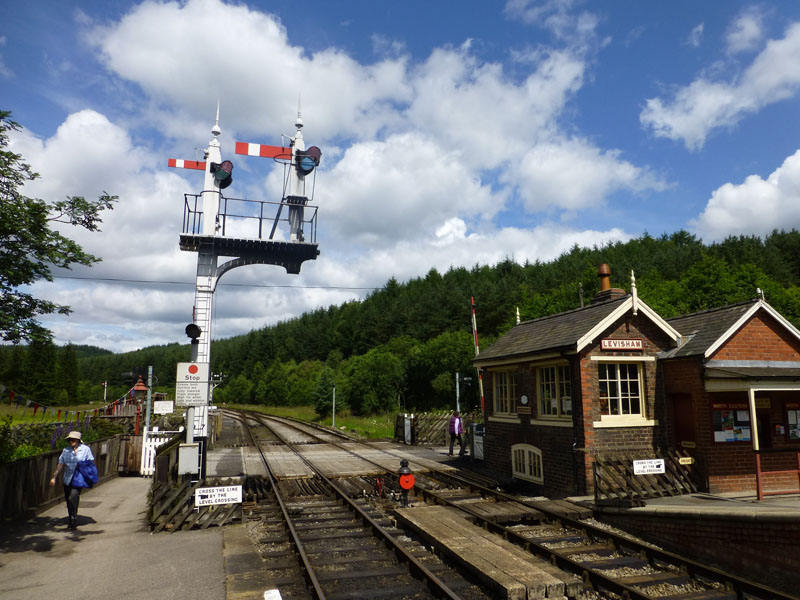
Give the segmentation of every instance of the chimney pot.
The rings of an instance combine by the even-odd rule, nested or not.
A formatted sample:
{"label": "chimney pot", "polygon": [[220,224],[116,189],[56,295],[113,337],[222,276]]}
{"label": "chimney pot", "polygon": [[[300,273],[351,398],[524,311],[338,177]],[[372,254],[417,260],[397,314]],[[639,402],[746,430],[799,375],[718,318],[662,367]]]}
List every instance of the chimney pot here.
{"label": "chimney pot", "polygon": [[598,276],[600,279],[600,290],[596,293],[591,302],[593,304],[598,302],[602,302],[610,300],[614,300],[625,297],[626,293],[624,290],[616,288],[611,288],[610,281],[610,268],[608,264],[603,263],[598,266]]}
{"label": "chimney pot", "polygon": [[600,292],[605,291],[610,289],[610,268],[608,264],[603,263],[598,266],[598,276],[600,279]]}

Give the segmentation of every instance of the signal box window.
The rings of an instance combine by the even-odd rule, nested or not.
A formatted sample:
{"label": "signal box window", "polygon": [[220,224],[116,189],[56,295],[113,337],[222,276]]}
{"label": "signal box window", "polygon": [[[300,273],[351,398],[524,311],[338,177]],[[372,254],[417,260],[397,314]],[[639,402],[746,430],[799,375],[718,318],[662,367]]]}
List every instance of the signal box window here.
{"label": "signal box window", "polygon": [[622,416],[627,415],[642,416],[641,387],[639,365],[635,363],[599,363],[599,389],[601,408],[601,414],[605,416]]}
{"label": "signal box window", "polygon": [[512,446],[512,463],[513,477],[529,481],[536,483],[543,484],[542,453],[540,449],[534,446],[525,444],[516,444]]}
{"label": "signal box window", "polygon": [[515,414],[516,380],[516,374],[511,371],[498,371],[493,373],[494,396],[494,415],[508,415]]}
{"label": "signal box window", "polygon": [[571,371],[569,365],[557,366],[542,367],[538,369],[539,393],[539,417],[570,418],[572,414]]}

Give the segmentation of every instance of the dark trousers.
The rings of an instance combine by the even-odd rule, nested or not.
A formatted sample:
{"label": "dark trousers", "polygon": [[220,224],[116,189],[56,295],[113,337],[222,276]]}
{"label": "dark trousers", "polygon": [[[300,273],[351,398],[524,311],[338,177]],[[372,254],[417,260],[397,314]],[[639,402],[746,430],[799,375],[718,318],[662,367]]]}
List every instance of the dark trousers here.
{"label": "dark trousers", "polygon": [[70,522],[72,523],[77,521],[77,517],[81,488],[71,486],[64,484],[64,493]]}
{"label": "dark trousers", "polygon": [[459,456],[463,456],[465,452],[464,445],[461,433],[457,434],[450,432],[450,438],[449,455],[453,456],[453,450],[454,442],[457,438],[459,445],[460,450],[459,452]]}

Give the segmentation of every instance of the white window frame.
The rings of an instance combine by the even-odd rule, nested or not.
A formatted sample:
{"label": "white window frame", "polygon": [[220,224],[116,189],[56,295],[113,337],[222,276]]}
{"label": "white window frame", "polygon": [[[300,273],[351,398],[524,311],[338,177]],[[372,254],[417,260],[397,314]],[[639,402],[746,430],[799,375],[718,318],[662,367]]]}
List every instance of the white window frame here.
{"label": "white window frame", "polygon": [[[591,361],[598,363],[627,364],[637,364],[640,410],[639,414],[600,415],[600,420],[592,422],[595,428],[612,427],[627,427],[644,426],[653,427],[658,425],[657,421],[647,418],[647,392],[644,386],[644,380],[643,375],[647,362],[655,362],[655,357],[651,356],[590,356]],[[598,364],[598,384],[597,395],[599,401],[600,389],[600,368]]]}
{"label": "white window frame", "polygon": [[[537,397],[538,403],[537,407],[538,419],[545,420],[571,421],[574,411],[572,389],[571,366],[568,364],[552,364],[536,366],[537,382]],[[544,412],[545,406],[543,372],[551,369],[555,379],[547,383],[553,386],[555,391],[556,409],[556,414],[548,413]],[[563,412],[563,402],[568,399],[571,407],[571,411],[568,415]],[[569,395],[564,394],[564,386],[569,386]],[[549,402],[553,398],[547,398]]]}
{"label": "white window frame", "polygon": [[[492,371],[493,393],[493,415],[499,417],[517,417],[516,410],[516,370],[500,370],[496,371]],[[502,410],[499,409],[499,398],[498,389],[503,389],[504,393],[501,399],[504,405]],[[502,378],[506,380],[503,382],[499,381]]]}
{"label": "white window frame", "polygon": [[539,448],[528,444],[514,444],[511,448],[512,470],[513,478],[529,481],[540,484],[544,484],[542,452]]}

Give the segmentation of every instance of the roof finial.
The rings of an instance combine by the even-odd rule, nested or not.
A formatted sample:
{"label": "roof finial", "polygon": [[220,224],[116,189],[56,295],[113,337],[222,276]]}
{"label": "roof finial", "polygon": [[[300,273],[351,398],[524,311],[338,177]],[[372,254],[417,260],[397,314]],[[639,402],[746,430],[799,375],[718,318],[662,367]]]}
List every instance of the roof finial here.
{"label": "roof finial", "polygon": [[763,288],[757,287],[756,290],[757,295],[760,299],[761,302],[765,302],[765,296]]}
{"label": "roof finial", "polygon": [[298,113],[295,125],[298,130],[301,130],[303,126],[303,122],[301,114],[301,96],[299,92],[298,94]]}
{"label": "roof finial", "polygon": [[516,308],[516,324],[520,324],[520,313],[518,305]]}
{"label": "roof finial", "polygon": [[637,290],[636,285],[635,275],[633,270],[631,270],[631,284],[632,306],[632,312],[635,317],[638,313],[638,294]]}
{"label": "roof finial", "polygon": [[218,99],[216,114],[216,118],[215,123],[211,131],[214,136],[217,137],[220,135],[221,131],[219,124],[220,102]]}

